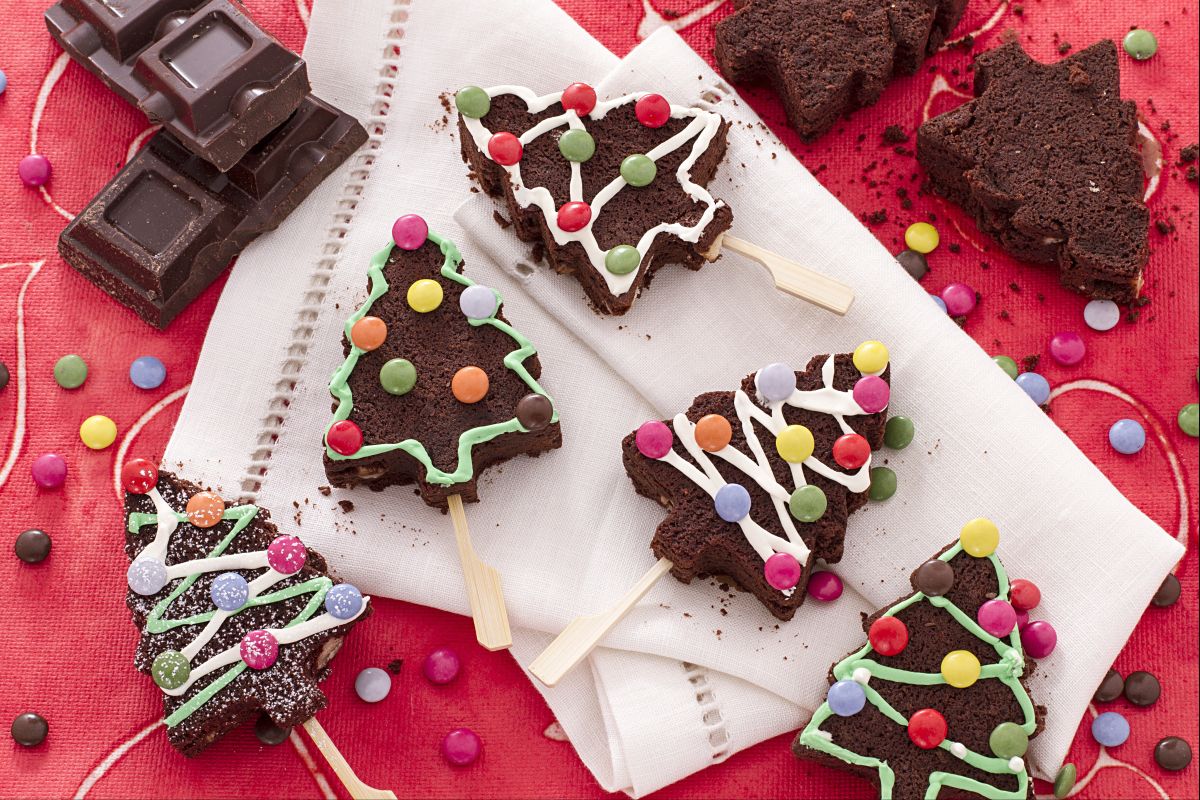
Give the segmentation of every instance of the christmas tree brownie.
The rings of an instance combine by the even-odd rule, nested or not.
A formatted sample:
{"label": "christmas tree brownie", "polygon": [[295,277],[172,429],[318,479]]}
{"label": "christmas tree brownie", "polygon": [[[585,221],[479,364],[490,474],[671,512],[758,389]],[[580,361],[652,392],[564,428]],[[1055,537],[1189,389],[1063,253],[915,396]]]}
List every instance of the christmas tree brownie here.
{"label": "christmas tree brownie", "polygon": [[624,465],[638,492],[670,509],[651,541],[654,555],[671,560],[675,577],[686,583],[701,574],[727,575],[754,595],[779,619],[790,620],[804,599],[807,582],[817,558],[833,563],[841,558],[848,516],[867,503],[872,450],[882,447],[890,393],[888,351],[880,342],[868,341],[851,354],[815,356],[802,372],[776,362],[745,378],[737,392],[708,392],[697,397],[689,409],[670,420],[646,422],[622,442]]}
{"label": "christmas tree brownie", "polygon": [[280,534],[266,510],[253,505],[235,505],[142,459],[133,459],[122,468],[121,480],[125,489],[126,551],[129,558],[127,603],[140,635],[134,661],[139,671],[149,674],[162,690],[168,741],[186,756],[194,756],[229,731],[265,712],[276,726],[286,728],[304,723],[328,702],[316,684],[329,675],[329,664],[352,627],[371,613],[369,599],[331,573],[322,557],[294,536]]}
{"label": "christmas tree brownie", "polygon": [[840,0],[734,0],[735,12],[715,25],[715,56],[723,74],[735,83],[771,83],[783,102],[790,126],[804,139],[811,140],[831,129],[839,118],[858,108],[875,104],[895,74],[914,75],[926,56],[936,52],[956,26],[966,6],[966,0]]}
{"label": "christmas tree brownie", "polygon": [[431,232],[422,217],[406,214],[393,226],[393,242],[374,256],[369,267],[369,297],[346,322],[344,337],[345,360],[332,377],[333,419],[325,434],[325,467],[329,481],[339,487],[367,486],[373,489],[416,483],[426,504],[444,507],[450,494],[477,501],[477,481],[483,469],[522,453],[535,455],[562,445],[557,411],[538,381],[541,369],[534,345],[505,320],[500,294],[463,276],[463,260],[454,243]]}
{"label": "christmas tree brownie", "polygon": [[1143,199],[1144,182],[1135,103],[1121,100],[1117,50],[1107,39],[1051,65],[1033,61],[1015,41],[981,54],[975,61],[974,100],[924,123],[918,131],[917,154],[933,188],[971,213],[982,230],[994,236],[1006,250],[1024,260],[1057,265],[1062,285],[1089,296],[1129,303],[1139,295],[1148,258],[1149,214]]}
{"label": "christmas tree brownie", "polygon": [[593,87],[575,82],[562,91],[542,96],[523,86],[465,87],[456,94],[462,152],[474,178],[488,195],[504,198],[513,228],[522,241],[538,243],[555,271],[574,275],[596,309],[605,314],[625,314],[656,269],[673,262],[697,270],[709,259],[718,239],[732,225],[732,211],[706,189],[725,153],[728,123],[714,111],[673,104],[659,94],[633,93],[600,102]]}
{"label": "christmas tree brownie", "polygon": [[1028,658],[1049,656],[1056,638],[1048,622],[1028,622],[1028,612],[1041,597],[1030,581],[1010,580],[996,552],[1000,536],[996,525],[981,517],[964,525],[959,541],[920,566],[911,576],[914,592],[862,621],[869,642],[831,667],[828,696],[795,739],[793,753],[844,767],[879,784],[881,798],[916,800],[945,794],[1015,800],[1033,800],[1034,788],[1025,759],[1029,741],[1040,732],[1045,711],[1031,700],[1025,683],[1034,665]]}

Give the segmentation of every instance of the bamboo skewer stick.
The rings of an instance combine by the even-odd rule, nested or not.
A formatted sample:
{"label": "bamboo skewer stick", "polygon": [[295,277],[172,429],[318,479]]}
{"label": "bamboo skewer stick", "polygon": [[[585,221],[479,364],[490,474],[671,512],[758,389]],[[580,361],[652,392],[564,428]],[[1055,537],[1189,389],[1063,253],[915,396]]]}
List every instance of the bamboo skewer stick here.
{"label": "bamboo skewer stick", "polygon": [[666,558],[660,558],[614,606],[599,614],[579,617],[573,620],[556,638],[530,665],[530,672],[547,686],[554,686],[574,667],[594,649],[603,637],[624,618],[660,579],[672,569],[672,562]]}
{"label": "bamboo skewer stick", "polygon": [[304,723],[303,727],[354,800],[397,800],[396,794],[390,791],[373,788],[360,780],[332,740],[314,716]]}
{"label": "bamboo skewer stick", "polygon": [[764,266],[771,274],[776,286],[779,290],[842,316],[848,312],[854,300],[854,293],[851,287],[752,243],[723,233],[704,255],[709,260],[715,260],[722,248],[745,256]]}
{"label": "bamboo skewer stick", "polygon": [[448,508],[454,526],[457,544],[467,589],[469,603],[478,641],[486,650],[493,651],[506,649],[512,646],[512,637],[503,595],[500,574],[478,557],[472,543],[461,496],[456,494],[448,497]]}

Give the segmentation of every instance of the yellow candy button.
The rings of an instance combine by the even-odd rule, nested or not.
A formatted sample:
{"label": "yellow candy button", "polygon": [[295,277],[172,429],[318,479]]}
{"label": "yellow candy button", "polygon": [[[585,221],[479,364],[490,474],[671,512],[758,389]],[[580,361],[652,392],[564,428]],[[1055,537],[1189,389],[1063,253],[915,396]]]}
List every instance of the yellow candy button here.
{"label": "yellow candy button", "polygon": [[873,340],[868,340],[859,345],[853,353],[853,363],[858,370],[865,374],[875,374],[880,373],[887,367],[889,359],[889,351],[883,343]]}
{"label": "yellow candy button", "polygon": [[103,415],[94,415],[84,420],[79,429],[80,438],[87,447],[94,450],[103,450],[114,443],[117,433],[117,427],[113,420]]}
{"label": "yellow candy button", "polygon": [[948,653],[942,660],[940,669],[943,677],[949,685],[958,688],[968,688],[978,680],[981,673],[981,666],[977,657],[969,651],[963,650],[956,650]]}
{"label": "yellow candy button", "polygon": [[923,254],[928,254],[938,247],[940,239],[938,231],[933,225],[925,222],[917,222],[909,226],[905,232],[905,242],[908,248]]}
{"label": "yellow candy button", "polygon": [[965,524],[960,532],[960,541],[963,548],[967,553],[975,557],[985,557],[991,555],[999,544],[999,531],[997,525],[985,518],[976,518]]}
{"label": "yellow candy button", "polygon": [[421,313],[427,313],[436,309],[441,303],[443,299],[443,289],[437,281],[430,279],[420,279],[411,284],[407,292],[407,301],[414,310]]}
{"label": "yellow candy button", "polygon": [[813,434],[807,427],[800,425],[789,425],[782,430],[776,438],[776,447],[779,454],[784,460],[790,463],[801,463],[812,455],[815,445]]}

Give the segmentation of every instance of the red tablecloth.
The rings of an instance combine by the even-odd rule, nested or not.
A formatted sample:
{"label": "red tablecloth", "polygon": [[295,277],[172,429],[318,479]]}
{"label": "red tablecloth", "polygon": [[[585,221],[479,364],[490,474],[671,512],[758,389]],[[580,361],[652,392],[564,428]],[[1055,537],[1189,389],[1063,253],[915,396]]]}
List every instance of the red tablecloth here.
{"label": "red tablecloth", "polygon": [[[231,735],[197,760],[177,756],[154,725],[160,714],[159,692],[130,666],[135,634],[123,604],[125,563],[113,475],[126,450],[153,458],[161,455],[222,284],[214,286],[163,334],[150,329],[63,264],[54,247],[66,216],[81,209],[145,138],[146,122],[78,66],[65,62],[40,19],[47,0],[8,0],[0,28],[0,65],[10,81],[0,100],[0,190],[6,223],[0,251],[0,357],[13,374],[0,396],[0,528],[7,543],[25,528],[41,527],[54,537],[52,557],[37,567],[0,557],[5,623],[0,629],[0,717],[4,723],[28,709],[49,719],[50,738],[34,750],[0,742],[0,794],[21,796],[210,796],[307,796],[342,789],[318,756],[312,764],[299,744],[262,748],[249,730]],[[935,215],[944,243],[930,258],[929,290],[963,280],[983,295],[966,328],[989,353],[1044,356],[1049,336],[1061,330],[1080,330],[1090,348],[1083,364],[1065,369],[1042,357],[1040,368],[1063,393],[1051,404],[1054,418],[1130,498],[1190,549],[1178,570],[1185,599],[1169,610],[1150,609],[1115,666],[1123,672],[1147,668],[1163,680],[1162,700],[1146,710],[1115,702],[1134,731],[1128,743],[1102,755],[1083,724],[1072,757],[1089,781],[1082,797],[1198,797],[1196,763],[1183,773],[1166,773],[1152,760],[1152,746],[1162,735],[1177,734],[1197,745],[1196,441],[1181,434],[1174,419],[1182,404],[1197,401],[1197,189],[1175,165],[1182,147],[1197,139],[1197,9],[1195,0],[1164,5],[1143,0],[1024,0],[1022,11],[997,0],[974,0],[958,34],[975,31],[975,51],[992,46],[1002,30],[1012,27],[1035,56],[1046,60],[1140,25],[1155,30],[1159,55],[1143,64],[1122,56],[1123,95],[1136,101],[1149,131],[1162,145],[1165,164],[1149,203],[1154,221],[1145,305],[1136,320],[1100,335],[1082,325],[1083,299],[1062,290],[1049,270],[1016,264],[992,247],[961,214],[919,191],[920,171],[910,151],[881,141],[889,123],[912,133],[926,111],[951,107],[968,87],[969,52],[956,47],[930,61],[930,71],[894,82],[877,107],[857,114],[815,145],[801,145],[783,125],[779,105],[764,91],[747,97],[827,186],[866,220],[885,244],[898,251],[906,224]],[[375,617],[352,636],[325,688],[332,701],[321,721],[366,780],[406,795],[536,797],[591,796],[601,794],[566,742],[553,737],[551,714],[509,657],[475,647],[469,620],[406,604],[377,600]],[[867,784],[789,757],[785,735],[661,792],[662,797],[866,797]],[[657,25],[673,26],[704,55],[711,52],[712,24],[730,11],[720,0],[560,0],[563,6],[614,52],[625,53]],[[284,41],[298,48],[304,39],[308,0],[248,0],[252,13]],[[466,770],[450,769],[438,756],[439,737],[458,724],[473,727],[486,742],[483,760]],[[356,672],[400,658],[407,663],[385,702],[368,707],[353,695]],[[465,661],[460,679],[448,687],[432,687],[419,674],[422,656],[442,644],[456,648]],[[1137,456],[1120,457],[1106,444],[1107,427],[1123,415],[1145,422],[1150,441]],[[29,477],[32,459],[50,450],[66,456],[72,472],[64,489],[39,493]],[[85,449],[76,432],[82,418],[104,412],[119,425],[118,445],[97,453]],[[170,368],[166,385],[149,393],[132,387],[126,374],[132,357],[157,354]],[[33,150],[50,157],[55,171],[47,191],[26,190],[16,178],[17,160]],[[56,358],[73,351],[88,360],[91,375],[81,390],[63,391],[50,376]]]}

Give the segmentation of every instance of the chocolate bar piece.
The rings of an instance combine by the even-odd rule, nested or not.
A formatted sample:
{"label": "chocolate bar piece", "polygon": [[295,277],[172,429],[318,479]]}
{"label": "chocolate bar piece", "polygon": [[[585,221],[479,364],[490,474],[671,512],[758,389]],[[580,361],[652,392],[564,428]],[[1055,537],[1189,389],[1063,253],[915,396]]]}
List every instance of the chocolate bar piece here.
{"label": "chocolate bar piece", "polygon": [[172,135],[161,130],[64,230],[59,239],[59,250],[66,261],[149,323],[162,329],[215,279],[236,255],[258,236],[277,227],[297,205],[367,139],[367,133],[355,119],[309,94],[294,115],[225,173],[192,154]]}
{"label": "chocolate bar piece", "polygon": [[48,29],[69,55],[126,100],[144,112],[152,123],[160,123],[190,152],[212,163],[222,172],[233,168],[254,146],[295,112],[310,88],[304,61],[252,22],[238,2],[227,0],[63,0],[44,13]]}

